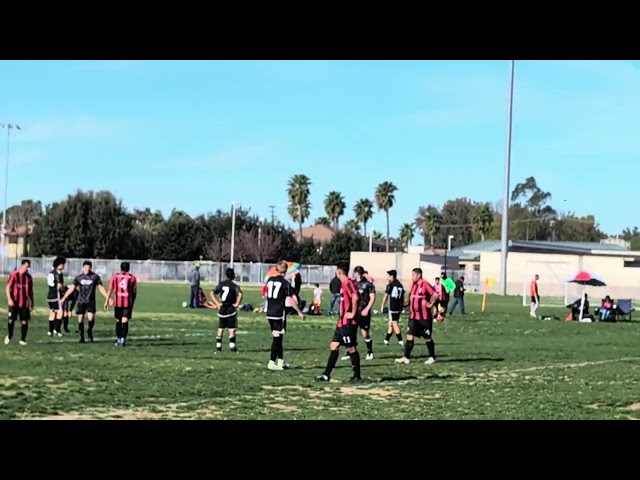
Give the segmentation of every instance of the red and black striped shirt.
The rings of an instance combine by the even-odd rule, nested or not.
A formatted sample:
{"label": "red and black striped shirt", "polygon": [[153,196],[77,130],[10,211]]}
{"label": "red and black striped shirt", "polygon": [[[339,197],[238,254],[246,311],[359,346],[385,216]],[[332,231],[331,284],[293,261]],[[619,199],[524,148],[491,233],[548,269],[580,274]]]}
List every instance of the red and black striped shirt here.
{"label": "red and black striped shirt", "polygon": [[341,292],[342,298],[340,303],[337,327],[340,328],[350,325],[356,325],[357,321],[355,317],[347,320],[344,316],[349,312],[353,311],[353,305],[358,303],[358,294],[354,283],[352,279],[347,277],[342,281]]}
{"label": "red and black striped shirt", "polygon": [[422,278],[413,284],[410,293],[410,319],[415,320],[427,320],[431,317],[431,312],[427,305],[430,297],[436,293],[434,288],[425,280]]}
{"label": "red and black striped shirt", "polygon": [[15,307],[22,308],[31,308],[33,301],[33,278],[28,272],[22,273],[19,271],[13,271],[9,277],[8,282],[10,296],[13,302]]}
{"label": "red and black striped shirt", "polygon": [[120,308],[132,308],[134,303],[137,291],[137,278],[128,272],[121,272],[112,276],[110,280],[109,288],[115,295],[115,307]]}

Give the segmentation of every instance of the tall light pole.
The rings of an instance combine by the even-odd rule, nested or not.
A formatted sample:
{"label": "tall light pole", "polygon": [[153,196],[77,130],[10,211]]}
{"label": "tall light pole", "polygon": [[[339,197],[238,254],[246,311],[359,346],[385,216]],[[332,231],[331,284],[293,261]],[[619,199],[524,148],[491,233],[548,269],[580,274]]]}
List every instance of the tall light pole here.
{"label": "tall light pole", "polygon": [[234,268],[234,256],[235,236],[235,224],[236,210],[236,206],[235,202],[232,202],[232,228],[230,244],[230,268]]}
{"label": "tall light pole", "polygon": [[510,67],[509,97],[508,106],[506,152],[504,175],[504,183],[501,234],[501,257],[500,280],[500,287],[501,295],[506,295],[507,291],[507,268],[509,233],[509,215],[510,193],[510,173],[511,159],[512,127],[513,99],[514,83],[515,60],[510,60]]}
{"label": "tall light pole", "polygon": [[261,218],[260,221],[258,228],[258,262],[262,263],[263,260],[262,255],[262,227],[266,220],[265,218]]}
{"label": "tall light pole", "polygon": [[1,263],[2,271],[0,274],[4,274],[6,251],[5,239],[6,229],[6,216],[8,205],[8,180],[9,176],[10,142],[10,135],[11,129],[21,130],[20,126],[16,124],[0,124],[1,127],[7,129],[6,163],[5,170],[4,204],[3,211],[2,224],[0,234],[0,247],[2,250],[2,254]]}

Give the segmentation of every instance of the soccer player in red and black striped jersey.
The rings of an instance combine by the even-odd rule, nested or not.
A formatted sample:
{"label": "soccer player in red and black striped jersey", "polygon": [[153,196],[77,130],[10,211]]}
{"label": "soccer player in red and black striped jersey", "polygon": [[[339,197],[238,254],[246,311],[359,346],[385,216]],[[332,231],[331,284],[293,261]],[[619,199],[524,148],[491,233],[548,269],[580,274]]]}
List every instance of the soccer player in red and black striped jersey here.
{"label": "soccer player in red and black striped jersey", "polygon": [[28,329],[28,322],[31,317],[31,310],[33,309],[34,301],[33,279],[29,272],[31,264],[30,260],[24,258],[19,269],[10,274],[6,288],[6,292],[9,309],[8,328],[8,333],[4,341],[5,345],[9,344],[13,337],[15,321],[20,317],[21,325],[21,336],[20,345],[27,345],[26,341]]}
{"label": "soccer player in red and black striped jersey", "polygon": [[133,309],[137,294],[137,278],[130,273],[130,263],[125,261],[121,263],[121,271],[112,276],[109,283],[109,287],[104,307],[106,311],[110,305],[114,306],[114,314],[116,321],[116,335],[117,339],[116,346],[125,346],[128,333],[129,320],[132,318]]}
{"label": "soccer player in red and black striped jersey", "polygon": [[359,298],[357,289],[352,279],[348,277],[348,265],[341,263],[337,267],[337,276],[341,282],[341,291],[342,297],[339,310],[338,320],[330,347],[330,355],[324,372],[320,375],[316,377],[316,381],[330,381],[330,377],[332,372],[335,367],[339,357],[339,350],[340,346],[345,346],[352,363],[353,376],[349,382],[361,382],[361,370],[360,355],[357,349],[357,345],[358,325],[356,316]]}
{"label": "soccer player in red and black striped jersey", "polygon": [[422,271],[419,267],[412,270],[412,278],[413,282],[411,290],[409,303],[410,313],[408,324],[407,339],[404,356],[395,362],[407,364],[410,363],[410,358],[413,347],[414,347],[414,337],[425,339],[429,357],[425,363],[430,364],[435,362],[435,346],[432,338],[433,328],[433,317],[432,308],[438,299],[438,295],[434,288],[422,276]]}

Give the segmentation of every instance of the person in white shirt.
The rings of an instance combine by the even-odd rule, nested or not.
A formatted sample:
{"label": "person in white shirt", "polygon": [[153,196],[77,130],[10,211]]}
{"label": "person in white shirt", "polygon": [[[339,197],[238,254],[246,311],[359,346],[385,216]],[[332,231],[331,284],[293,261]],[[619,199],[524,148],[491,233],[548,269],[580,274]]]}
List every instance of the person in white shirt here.
{"label": "person in white shirt", "polygon": [[313,304],[314,314],[320,314],[320,312],[323,290],[320,288],[318,283],[316,283],[313,292],[313,298],[314,296]]}

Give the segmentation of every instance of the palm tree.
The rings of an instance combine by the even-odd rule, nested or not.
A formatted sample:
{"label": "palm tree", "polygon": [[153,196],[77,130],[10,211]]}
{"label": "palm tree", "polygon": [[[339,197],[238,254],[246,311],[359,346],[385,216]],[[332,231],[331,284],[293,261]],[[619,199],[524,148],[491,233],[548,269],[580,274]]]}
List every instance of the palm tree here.
{"label": "palm tree", "polygon": [[330,225],[330,220],[326,216],[322,216],[315,219],[315,225],[323,225],[329,227]]}
{"label": "palm tree", "polygon": [[384,235],[380,232],[376,230],[375,229],[372,233],[372,235],[373,239],[378,240],[382,240],[384,237]]}
{"label": "palm tree", "polygon": [[398,189],[392,182],[386,181],[378,185],[375,192],[375,201],[379,210],[384,210],[386,217],[386,251],[389,252],[390,229],[389,214],[389,210],[395,205],[395,193]]}
{"label": "palm tree", "polygon": [[359,233],[360,229],[360,225],[358,221],[355,219],[351,219],[344,223],[343,228],[346,231],[354,233]]}
{"label": "palm tree", "polygon": [[331,191],[326,195],[324,202],[325,211],[327,216],[332,222],[335,229],[339,231],[339,218],[345,214],[346,204],[343,197],[341,193],[336,191]]}
{"label": "palm tree", "polygon": [[432,250],[434,247],[434,238],[440,230],[440,227],[442,223],[442,216],[437,208],[431,204],[426,207],[420,207],[416,219],[416,223],[420,229],[425,240],[429,237],[429,245]]}
{"label": "palm tree", "polygon": [[302,238],[302,225],[307,218],[309,217],[311,205],[310,200],[310,189],[311,181],[305,174],[296,174],[291,177],[288,183],[287,193],[289,198],[288,213],[294,221],[298,223],[300,238]]}
{"label": "palm tree", "polygon": [[407,250],[413,239],[415,235],[415,224],[405,223],[400,227],[399,234],[399,238],[403,245],[404,244]]}
{"label": "palm tree", "polygon": [[365,238],[367,235],[367,223],[373,216],[373,202],[368,199],[365,198],[358,200],[354,206],[355,219],[363,224],[364,234]]}
{"label": "palm tree", "polygon": [[483,242],[485,241],[485,236],[492,231],[494,215],[489,203],[478,203],[476,205],[473,217],[473,229],[480,235]]}

